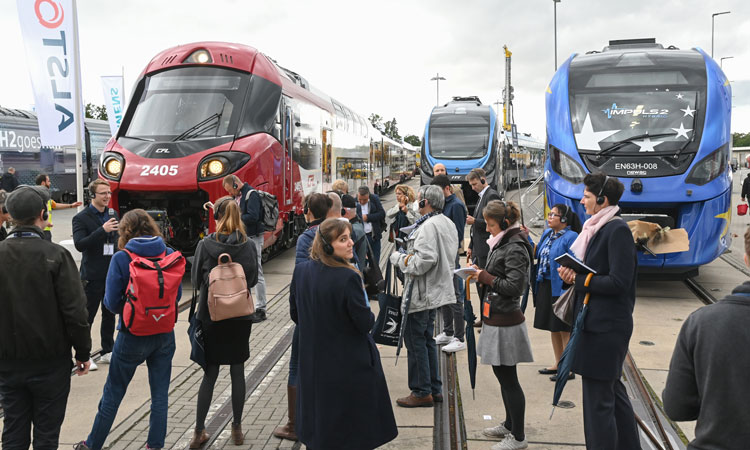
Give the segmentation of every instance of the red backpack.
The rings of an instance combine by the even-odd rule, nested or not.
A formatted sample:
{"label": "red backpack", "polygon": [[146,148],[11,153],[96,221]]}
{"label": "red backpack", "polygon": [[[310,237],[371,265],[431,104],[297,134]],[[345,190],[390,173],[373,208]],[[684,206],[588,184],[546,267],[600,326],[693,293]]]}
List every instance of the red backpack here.
{"label": "red backpack", "polygon": [[177,296],[185,270],[185,258],[177,250],[167,256],[166,251],[159,256],[151,257],[144,257],[125,250],[131,259],[129,266],[130,276],[126,291],[126,302],[123,308],[122,317],[125,328],[132,334],[138,336],[153,335],[173,331],[177,319]]}

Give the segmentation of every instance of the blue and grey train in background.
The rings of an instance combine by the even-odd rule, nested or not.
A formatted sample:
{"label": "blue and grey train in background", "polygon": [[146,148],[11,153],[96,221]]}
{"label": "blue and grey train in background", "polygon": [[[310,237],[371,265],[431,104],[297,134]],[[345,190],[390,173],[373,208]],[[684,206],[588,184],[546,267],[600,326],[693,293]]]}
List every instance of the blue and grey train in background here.
{"label": "blue and grey train in background", "polygon": [[[76,157],[74,147],[52,147],[42,146],[36,115],[30,111],[0,107],[0,174],[5,173],[9,167],[14,167],[20,183],[33,185],[36,177],[39,173],[47,173],[50,177],[52,199],[67,203],[74,202],[76,197]],[[96,161],[111,137],[111,133],[108,123],[102,120],[85,119],[85,135],[82,161],[84,186],[97,177]]]}
{"label": "blue and grey train in background", "polygon": [[699,266],[709,263],[721,255],[731,244],[730,232],[732,172],[729,168],[732,138],[730,130],[731,110],[731,88],[726,76],[713,59],[700,49],[680,50],[674,47],[664,48],[652,39],[642,40],[612,41],[603,51],[571,56],[556,72],[546,92],[547,148],[548,157],[545,166],[546,208],[558,203],[568,204],[584,219],[584,210],[579,203],[584,187],[582,180],[587,173],[600,172],[620,178],[626,188],[620,203],[625,220],[637,219],[686,230],[690,241],[690,251],[653,256],[643,251],[639,252],[639,267],[642,272],[671,272],[691,275]]}

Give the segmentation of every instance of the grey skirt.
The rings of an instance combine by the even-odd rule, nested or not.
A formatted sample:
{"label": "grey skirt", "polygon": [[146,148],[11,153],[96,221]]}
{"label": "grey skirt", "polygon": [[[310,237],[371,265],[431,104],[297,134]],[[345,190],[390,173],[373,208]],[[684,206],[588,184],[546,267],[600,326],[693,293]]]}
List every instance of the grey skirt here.
{"label": "grey skirt", "polygon": [[517,325],[506,327],[499,327],[483,324],[477,346],[477,354],[480,358],[482,364],[496,366],[502,365],[511,366],[524,362],[533,362],[532,352],[527,330],[526,322]]}

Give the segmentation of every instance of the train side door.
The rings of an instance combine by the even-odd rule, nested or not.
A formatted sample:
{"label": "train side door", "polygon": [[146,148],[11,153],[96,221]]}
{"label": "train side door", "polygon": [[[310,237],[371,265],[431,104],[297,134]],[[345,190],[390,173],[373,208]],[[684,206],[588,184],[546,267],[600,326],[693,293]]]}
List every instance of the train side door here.
{"label": "train side door", "polygon": [[294,132],[294,116],[292,107],[284,101],[283,106],[284,115],[283,120],[283,134],[284,152],[282,176],[283,180],[283,200],[285,205],[291,205],[292,201],[294,189],[293,170],[293,154],[294,144],[293,140]]}

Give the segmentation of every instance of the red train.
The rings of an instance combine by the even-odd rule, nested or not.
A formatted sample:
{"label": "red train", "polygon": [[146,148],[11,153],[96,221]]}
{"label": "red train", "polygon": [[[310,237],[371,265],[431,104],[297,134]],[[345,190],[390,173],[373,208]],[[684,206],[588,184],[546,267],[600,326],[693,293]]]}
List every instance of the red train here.
{"label": "red train", "polygon": [[206,201],[223,197],[222,177],[233,173],[257,188],[274,194],[279,202],[280,218],[276,231],[266,233],[266,251],[292,246],[305,225],[302,215],[302,201],[306,194],[327,190],[334,179],[347,179],[351,192],[362,183],[379,190],[411,176],[417,161],[413,149],[382,136],[365,118],[313,87],[301,76],[276,64],[273,60],[251,47],[231,43],[203,42],[175,47],[156,55],[141,74],[120,128],[100,157],[99,175],[112,183],[112,206],[123,214],[133,208],[145,208],[157,219],[171,245],[189,255],[202,237],[215,229],[214,218],[201,207]]}

